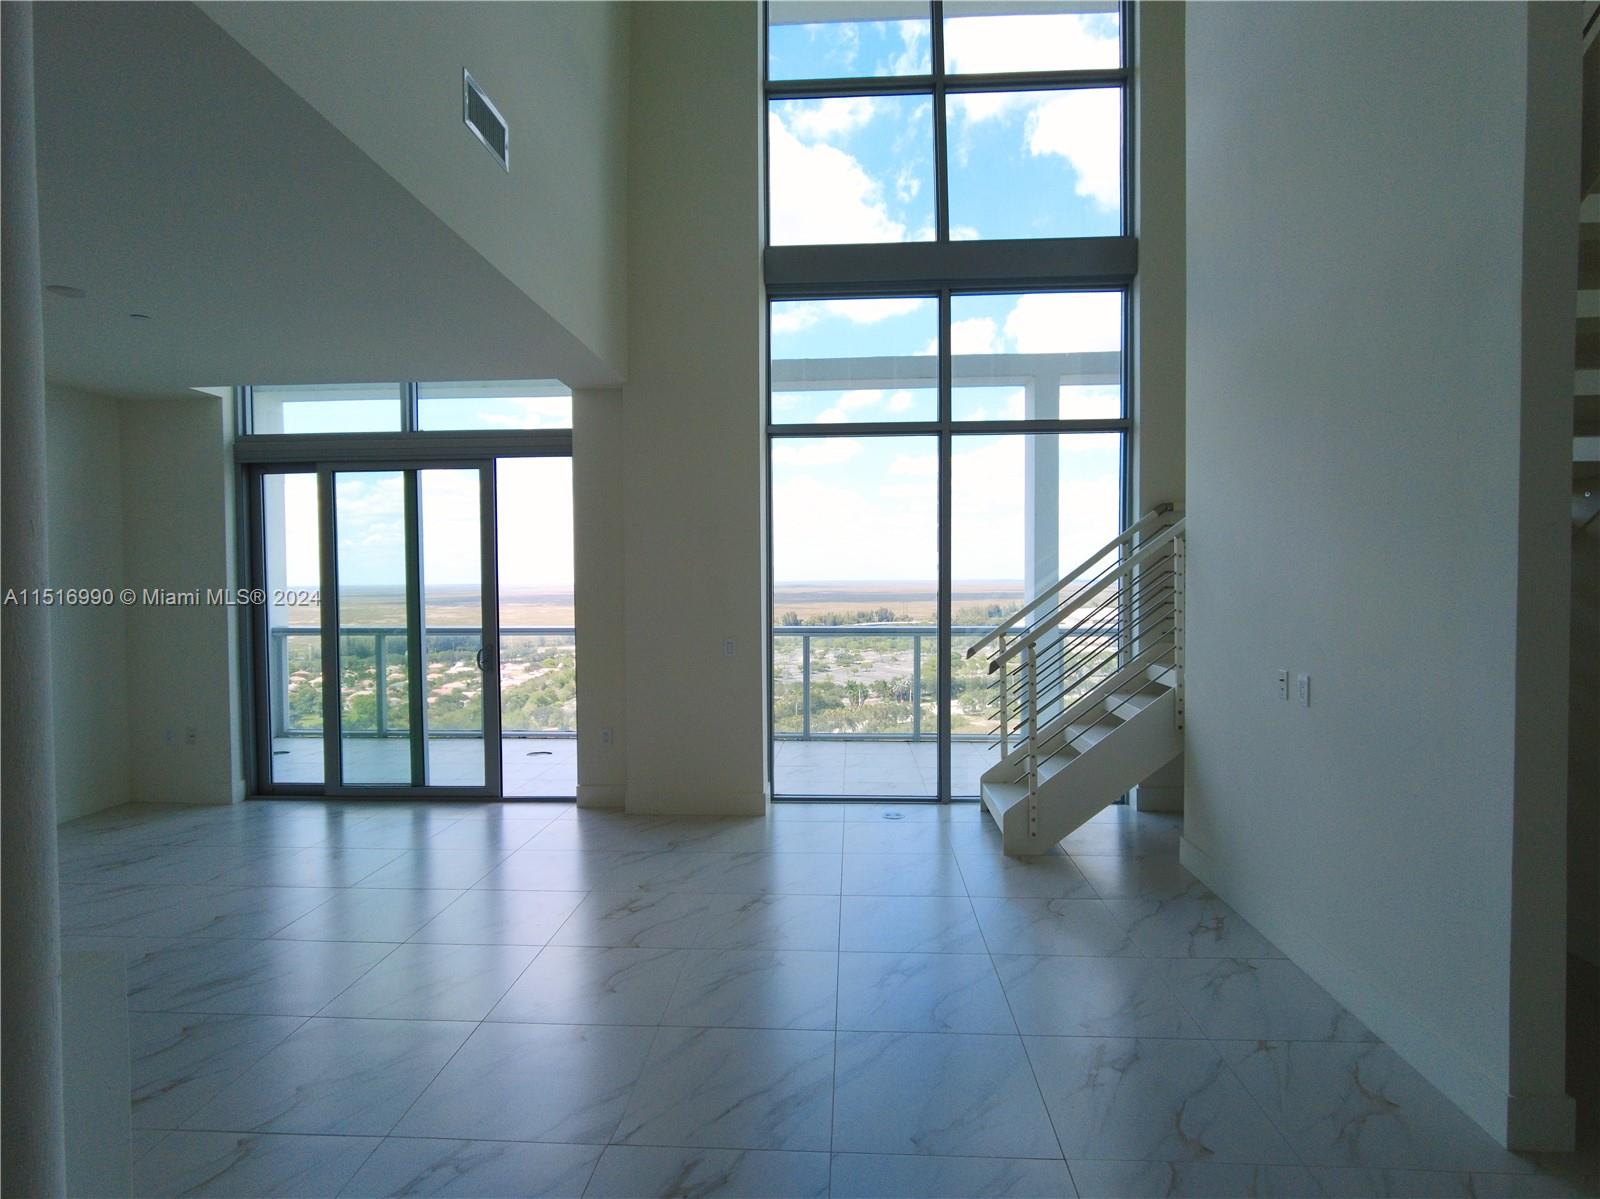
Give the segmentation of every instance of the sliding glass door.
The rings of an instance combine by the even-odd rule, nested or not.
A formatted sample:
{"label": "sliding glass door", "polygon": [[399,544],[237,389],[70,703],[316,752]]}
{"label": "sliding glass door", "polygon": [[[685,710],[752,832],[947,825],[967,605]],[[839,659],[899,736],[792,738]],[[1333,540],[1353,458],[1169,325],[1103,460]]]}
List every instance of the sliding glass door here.
{"label": "sliding glass door", "polygon": [[447,467],[323,469],[323,574],[331,601],[322,623],[324,660],[333,662],[335,686],[323,688],[323,727],[338,734],[325,739],[325,786],[329,793],[350,794],[422,790],[485,795],[498,793],[498,695],[493,663],[496,620],[491,542],[484,532],[492,494],[491,468],[486,464]]}
{"label": "sliding glass door", "polygon": [[573,799],[577,789],[577,711],[571,394],[552,380],[257,386],[237,391],[242,435],[236,438],[247,558],[240,571],[259,598],[245,614],[254,792],[263,795]]}
{"label": "sliding glass door", "polygon": [[260,789],[274,793],[315,789],[330,795],[428,794],[490,797],[500,793],[500,701],[494,539],[494,474],[492,462],[482,461],[427,466],[366,464],[263,468],[250,478],[253,575],[265,601],[255,607],[256,704]]}

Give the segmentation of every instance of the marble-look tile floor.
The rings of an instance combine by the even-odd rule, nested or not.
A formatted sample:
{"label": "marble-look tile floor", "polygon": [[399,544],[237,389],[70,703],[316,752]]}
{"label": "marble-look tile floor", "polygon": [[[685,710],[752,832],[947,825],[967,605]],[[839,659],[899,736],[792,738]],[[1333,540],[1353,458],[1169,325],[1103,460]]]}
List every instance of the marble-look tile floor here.
{"label": "marble-look tile floor", "polygon": [[1574,1158],[1527,1159],[1506,1153],[1179,864],[1176,820],[1114,807],[1036,861],[1004,858],[992,825],[975,806],[779,805],[763,820],[664,819],[577,811],[566,805],[256,802],[225,810],[127,807],[64,825],[60,833],[65,944],[122,950],[129,965],[136,1195],[833,1196],[1539,1196],[1591,1193],[1594,1172]]}

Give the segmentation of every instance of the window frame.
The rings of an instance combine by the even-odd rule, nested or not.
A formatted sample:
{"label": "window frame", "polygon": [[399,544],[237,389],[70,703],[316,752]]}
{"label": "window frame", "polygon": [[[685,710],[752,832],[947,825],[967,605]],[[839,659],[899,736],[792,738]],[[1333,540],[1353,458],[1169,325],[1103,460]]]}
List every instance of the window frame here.
{"label": "window frame", "polygon": [[[1118,0],[1121,63],[1118,67],[951,75],[944,68],[944,0],[930,0],[931,75],[771,80],[767,44],[771,4],[763,3],[762,37],[763,131],[772,101],[906,95],[927,95],[932,105],[935,235],[932,241],[772,246],[771,241],[771,155],[769,138],[762,136],[762,214],[767,282],[809,288],[848,285],[850,273],[878,284],[978,284],[1019,279],[1018,268],[1031,258],[1040,281],[1070,276],[1076,281],[1096,277],[1105,282],[1131,283],[1137,263],[1133,242],[1134,160],[1133,22],[1130,0]],[[949,214],[948,95],[1115,87],[1121,95],[1121,163],[1120,234],[1110,237],[999,239],[951,242]],[[949,253],[949,247],[1014,247],[987,254]],[[845,248],[860,260],[852,272]],[[883,253],[886,247],[923,253]],[[929,256],[929,247],[942,248]]]}
{"label": "window frame", "polygon": [[[1094,281],[1057,281],[1052,285],[897,287],[891,285],[869,292],[862,288],[769,291],[764,300],[763,336],[765,561],[764,625],[767,660],[764,723],[768,747],[766,788],[775,799],[802,801],[818,797],[778,793],[775,755],[774,706],[776,683],[771,664],[776,647],[773,608],[775,589],[773,454],[778,442],[793,438],[927,437],[935,441],[937,480],[936,723],[937,794],[913,802],[968,802],[974,797],[952,793],[950,697],[954,670],[950,652],[953,618],[953,458],[958,440],[964,436],[1020,434],[1118,434],[1120,441],[1119,527],[1127,528],[1132,503],[1130,464],[1134,429],[1132,377],[1133,294],[1131,284],[1109,285]],[[951,332],[953,298],[964,296],[1117,290],[1122,293],[1121,416],[1116,418],[954,421],[954,389]],[[937,413],[934,421],[803,423],[772,422],[772,346],[770,312],[773,301],[870,298],[935,298],[938,310]],[[857,797],[865,802],[889,797]],[[837,803],[841,796],[820,797]]]}
{"label": "window frame", "polygon": [[[1134,384],[1134,288],[1138,263],[1135,203],[1135,25],[1131,0],[1118,2],[1121,63],[1116,69],[1037,71],[950,75],[944,70],[944,0],[930,0],[931,75],[772,81],[768,75],[768,6],[764,4],[761,28],[763,284],[763,393],[765,538],[766,726],[768,793],[776,797],[772,660],[774,651],[773,450],[778,439],[797,437],[933,436],[938,444],[937,767],[936,802],[952,803],[951,688],[953,457],[957,437],[974,434],[1118,433],[1121,447],[1120,525],[1126,529],[1132,509],[1131,470],[1139,406]],[[950,240],[946,101],[951,94],[1051,90],[1114,86],[1121,92],[1121,233],[1110,237]],[[936,233],[933,241],[883,243],[771,245],[771,147],[764,131],[771,100],[908,94],[929,95],[933,118]],[[1121,416],[1117,419],[989,421],[953,421],[952,296],[1110,290],[1122,292]],[[937,420],[931,421],[773,424],[770,307],[775,300],[934,296],[938,303]]]}

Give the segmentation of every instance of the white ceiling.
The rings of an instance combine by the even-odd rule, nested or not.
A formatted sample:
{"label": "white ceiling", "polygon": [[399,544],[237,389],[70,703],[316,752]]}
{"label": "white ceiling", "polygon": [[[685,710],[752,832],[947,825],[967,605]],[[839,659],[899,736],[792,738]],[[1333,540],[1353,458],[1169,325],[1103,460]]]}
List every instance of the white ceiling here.
{"label": "white ceiling", "polygon": [[576,387],[618,383],[611,370],[197,8],[187,3],[63,3],[36,6],[36,77],[43,281],[84,288],[85,299],[44,296],[47,373],[53,380],[114,394],[167,396],[205,385],[405,379],[559,378]]}

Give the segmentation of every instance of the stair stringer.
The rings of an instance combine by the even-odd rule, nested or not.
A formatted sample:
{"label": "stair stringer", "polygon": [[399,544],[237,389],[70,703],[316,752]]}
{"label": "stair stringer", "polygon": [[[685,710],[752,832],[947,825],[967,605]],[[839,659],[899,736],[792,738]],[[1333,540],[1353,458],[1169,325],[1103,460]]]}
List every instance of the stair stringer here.
{"label": "stair stringer", "polygon": [[1038,832],[1031,837],[1028,832],[1028,804],[1025,796],[1005,808],[1000,820],[1004,852],[1015,856],[1040,855],[1182,752],[1182,737],[1176,725],[1176,697],[1170,689],[1040,784]]}
{"label": "stair stringer", "polygon": [[[1072,725],[1092,718],[1110,696],[1118,692],[1139,687],[1151,682],[1170,682],[1173,654],[1171,637],[1164,637],[1138,654],[1126,665],[1075,700],[1044,725],[1038,744],[1042,755],[1051,753],[1059,737]],[[984,772],[981,782],[1014,781],[1025,769],[1029,750],[1027,739],[1015,743],[1007,755]]]}

